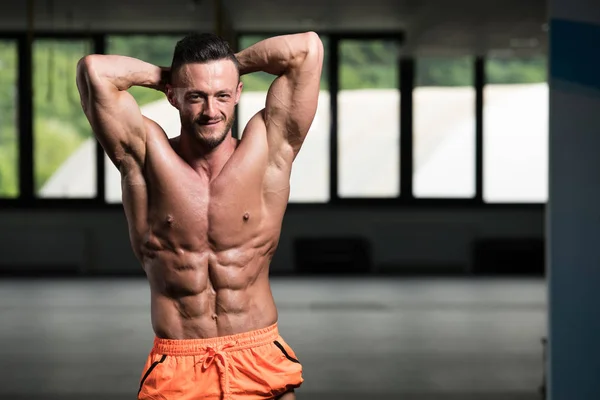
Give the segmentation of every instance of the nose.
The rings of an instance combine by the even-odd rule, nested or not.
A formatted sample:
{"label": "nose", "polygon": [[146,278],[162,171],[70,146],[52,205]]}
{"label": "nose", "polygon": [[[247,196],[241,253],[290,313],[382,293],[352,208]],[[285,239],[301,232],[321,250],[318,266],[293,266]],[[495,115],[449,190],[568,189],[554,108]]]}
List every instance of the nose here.
{"label": "nose", "polygon": [[209,97],[206,102],[205,105],[204,112],[204,116],[208,119],[215,119],[218,115],[216,104],[216,100],[211,97]]}

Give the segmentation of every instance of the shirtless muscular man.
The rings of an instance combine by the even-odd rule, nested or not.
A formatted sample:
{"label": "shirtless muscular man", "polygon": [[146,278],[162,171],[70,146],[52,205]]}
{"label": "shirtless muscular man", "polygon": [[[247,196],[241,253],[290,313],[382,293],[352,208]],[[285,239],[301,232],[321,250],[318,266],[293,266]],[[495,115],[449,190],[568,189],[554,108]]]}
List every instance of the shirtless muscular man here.
{"label": "shirtless muscular man", "polygon": [[[78,62],[77,79],[83,110],[99,142],[121,174],[123,206],[128,223],[131,245],[145,272],[151,291],[151,309],[154,343],[141,375],[138,399],[295,399],[294,389],[303,383],[302,367],[293,351],[280,335],[277,327],[278,315],[269,284],[269,265],[278,243],[282,221],[288,200],[291,169],[316,113],[323,59],[323,46],[317,34],[309,32],[268,38],[235,54],[223,39],[213,34],[189,34],[176,44],[171,67],[157,66],[131,57],[112,55],[88,55]],[[243,85],[239,76],[261,70],[276,76],[267,94],[265,107],[250,119],[239,141],[231,135],[235,107],[240,99]],[[128,91],[134,85],[163,91],[171,105],[179,111],[181,125],[180,136],[170,139],[159,125],[141,114],[139,107]]]}

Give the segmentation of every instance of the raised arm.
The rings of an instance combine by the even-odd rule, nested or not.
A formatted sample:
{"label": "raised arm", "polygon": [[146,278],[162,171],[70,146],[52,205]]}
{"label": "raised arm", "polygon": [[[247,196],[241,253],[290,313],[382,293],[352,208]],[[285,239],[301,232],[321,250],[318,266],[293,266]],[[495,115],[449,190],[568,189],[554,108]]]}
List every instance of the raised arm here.
{"label": "raised arm", "polygon": [[129,57],[113,55],[88,55],[80,60],[77,67],[77,84],[79,91],[83,110],[89,121],[96,136],[113,163],[123,172],[123,168],[132,165],[142,166],[145,155],[146,127],[148,122],[142,115],[138,105],[135,100],[126,90],[133,86],[140,86],[163,90],[166,73],[166,69]]}
{"label": "raised arm", "polygon": [[261,71],[277,75],[268,92],[263,116],[266,124],[271,161],[291,163],[299,151],[311,125],[317,109],[323,58],[323,45],[317,34],[313,32],[279,36],[266,39],[237,53],[236,56],[240,64],[240,73],[244,74]]}

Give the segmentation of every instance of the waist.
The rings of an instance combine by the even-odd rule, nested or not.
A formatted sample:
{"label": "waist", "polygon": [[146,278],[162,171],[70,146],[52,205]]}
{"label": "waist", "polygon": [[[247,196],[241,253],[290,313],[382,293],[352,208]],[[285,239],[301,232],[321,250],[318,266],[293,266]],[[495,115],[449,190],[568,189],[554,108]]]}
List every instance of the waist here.
{"label": "waist", "polygon": [[210,349],[222,351],[234,351],[266,344],[271,343],[279,337],[277,322],[267,327],[236,334],[208,338],[194,339],[168,339],[155,337],[152,350],[153,353],[174,356],[184,356],[203,355]]}
{"label": "waist", "polygon": [[156,337],[175,340],[194,339],[217,337],[223,337],[239,332],[261,329],[277,322],[277,311],[272,294],[266,289],[254,288],[246,291],[225,291],[213,294],[205,292],[197,295],[178,299],[169,298],[154,291],[152,295],[152,326]]}

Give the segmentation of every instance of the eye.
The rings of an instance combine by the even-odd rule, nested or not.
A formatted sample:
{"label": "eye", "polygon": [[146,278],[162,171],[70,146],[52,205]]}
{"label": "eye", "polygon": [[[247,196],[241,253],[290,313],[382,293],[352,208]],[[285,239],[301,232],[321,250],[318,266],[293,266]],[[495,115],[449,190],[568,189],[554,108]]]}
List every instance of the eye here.
{"label": "eye", "polygon": [[198,102],[202,101],[203,98],[204,97],[197,93],[192,93],[188,95],[188,101],[193,102]]}

